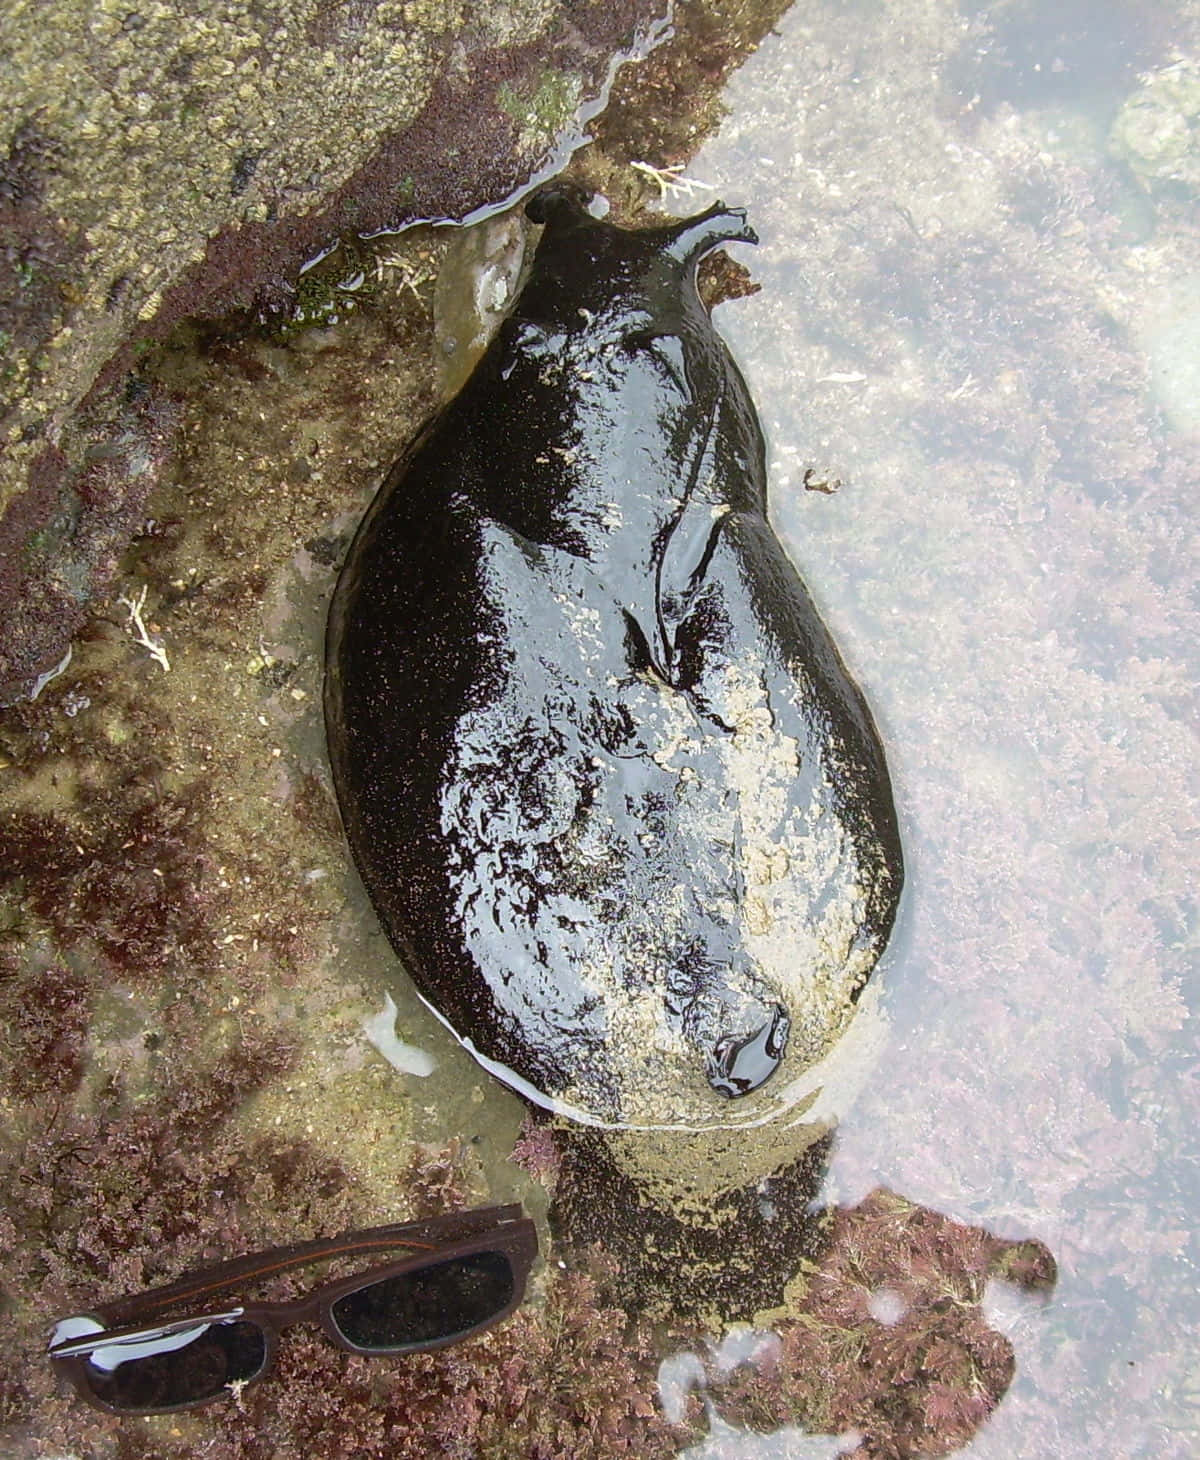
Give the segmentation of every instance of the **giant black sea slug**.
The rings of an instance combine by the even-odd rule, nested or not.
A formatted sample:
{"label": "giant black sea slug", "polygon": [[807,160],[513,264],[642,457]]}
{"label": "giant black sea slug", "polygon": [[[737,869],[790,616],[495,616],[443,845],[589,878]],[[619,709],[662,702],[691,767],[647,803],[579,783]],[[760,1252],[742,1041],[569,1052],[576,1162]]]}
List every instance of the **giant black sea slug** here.
{"label": "giant black sea slug", "polygon": [[328,629],[326,716],[335,783],[350,844],[375,909],[424,998],[486,1065],[526,1095],[598,1124],[694,1128],[767,1119],[836,1041],[888,938],[902,885],[902,861],[888,772],[870,712],[768,521],[763,438],[745,382],[695,291],[698,260],[723,241],[756,242],[742,212],[721,206],[669,226],[630,232],[591,217],[577,194],[559,186],[534,198],[527,213],[544,227],[527,284],[467,383],[418,436],[387,478],[354,539],[337,588]]}

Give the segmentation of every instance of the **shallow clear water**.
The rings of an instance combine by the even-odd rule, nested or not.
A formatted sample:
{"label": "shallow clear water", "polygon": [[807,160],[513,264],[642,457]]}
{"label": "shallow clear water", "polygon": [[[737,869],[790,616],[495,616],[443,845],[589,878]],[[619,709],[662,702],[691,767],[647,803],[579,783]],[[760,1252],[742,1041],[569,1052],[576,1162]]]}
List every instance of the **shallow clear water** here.
{"label": "shallow clear water", "polygon": [[[775,521],[877,713],[896,786],[909,868],[905,910],[883,972],[891,1034],[872,1078],[839,1129],[825,1196],[852,1207],[876,1185],[999,1236],[1039,1238],[1058,1260],[1058,1285],[1040,1305],[992,1290],[984,1309],[1015,1347],[1017,1375],[1005,1399],[962,1452],[978,1457],[1194,1455],[1200,1428],[1197,1387],[1195,986],[1196,650],[1194,506],[1200,438],[1164,412],[1172,383],[1196,370],[1194,197],[1144,187],[1106,151],[1108,130],[1136,82],[1117,65],[1057,52],[1064,39],[1015,16],[1001,56],[994,34],[972,51],[965,23],[941,7],[797,6],[727,88],[728,121],[685,171],[700,187],[674,211],[715,195],[746,206],[763,242],[747,263],[762,292],[719,308],[717,321],[748,376],[769,437]],[[832,1454],[839,1448],[729,1436],[694,1455]],[[1097,56],[1119,54],[1131,13],[1090,8]],[[1165,321],[1182,319],[1188,349],[1164,357]],[[834,495],[803,489],[805,470],[843,482]]]}

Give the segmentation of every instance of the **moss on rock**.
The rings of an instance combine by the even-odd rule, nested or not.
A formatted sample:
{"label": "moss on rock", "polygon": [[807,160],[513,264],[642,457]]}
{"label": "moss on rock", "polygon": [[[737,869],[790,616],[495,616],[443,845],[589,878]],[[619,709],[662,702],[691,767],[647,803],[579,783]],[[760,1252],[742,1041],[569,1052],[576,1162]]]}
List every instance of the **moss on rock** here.
{"label": "moss on rock", "polygon": [[[580,8],[555,0],[525,0],[478,15],[460,0],[344,6],[327,0],[239,0],[214,10],[56,0],[49,11],[19,5],[0,16],[0,44],[6,57],[5,119],[0,128],[0,604],[8,631],[0,646],[0,697],[18,694],[62,652],[90,598],[112,575],[110,536],[122,548],[129,540],[131,520],[99,532],[81,480],[89,454],[110,449],[125,371],[143,340],[163,338],[180,319],[290,301],[303,262],[340,235],[400,226],[414,217],[457,216],[504,197],[544,164],[554,149],[576,144],[572,124],[579,102],[601,91],[612,59],[664,7],[661,0],[628,0]],[[139,511],[154,475],[128,473],[111,495],[130,519]],[[61,582],[66,558],[74,592]]]}

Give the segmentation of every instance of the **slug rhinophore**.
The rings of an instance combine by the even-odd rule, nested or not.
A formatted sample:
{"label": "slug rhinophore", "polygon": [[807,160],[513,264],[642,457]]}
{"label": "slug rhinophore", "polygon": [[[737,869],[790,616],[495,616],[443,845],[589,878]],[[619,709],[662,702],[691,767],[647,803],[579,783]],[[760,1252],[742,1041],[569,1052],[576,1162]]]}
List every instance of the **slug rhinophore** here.
{"label": "slug rhinophore", "polygon": [[833,1047],[890,934],[902,883],[902,859],[888,774],[873,720],[767,517],[764,439],[745,383],[695,291],[697,262],[722,241],[756,242],[742,212],[721,206],[665,227],[628,231],[591,217],[576,191],[556,186],[535,197],[526,211],[543,228],[530,275],[511,312],[464,387],[421,432],[387,478],[354,539],[330,609],[325,712],[335,784],[350,844],[375,910],[423,997],[484,1064],[527,1097],[594,1124],[691,1128],[760,1122],[795,1099],[801,1077]]}

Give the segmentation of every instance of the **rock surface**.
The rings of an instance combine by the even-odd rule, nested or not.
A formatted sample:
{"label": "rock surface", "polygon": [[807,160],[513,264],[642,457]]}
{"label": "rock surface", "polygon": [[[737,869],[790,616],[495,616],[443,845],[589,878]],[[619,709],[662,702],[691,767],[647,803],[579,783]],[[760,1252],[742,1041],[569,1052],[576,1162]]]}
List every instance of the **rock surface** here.
{"label": "rock surface", "polygon": [[0,418],[5,447],[0,473],[0,698],[20,694],[62,653],[91,596],[108,582],[169,444],[172,412],[146,393],[128,400],[125,373],[143,351],[181,320],[288,301],[303,263],[340,234],[393,228],[417,217],[460,216],[505,196],[578,141],[579,119],[604,89],[614,54],[634,44],[664,9],[659,0],[566,6],[561,0],[514,0],[502,7],[472,7],[455,0],[366,5],[325,0],[263,0],[190,16],[166,5],[56,0],[52,10],[19,3],[0,20],[0,39],[7,57],[5,122],[0,141]]}

